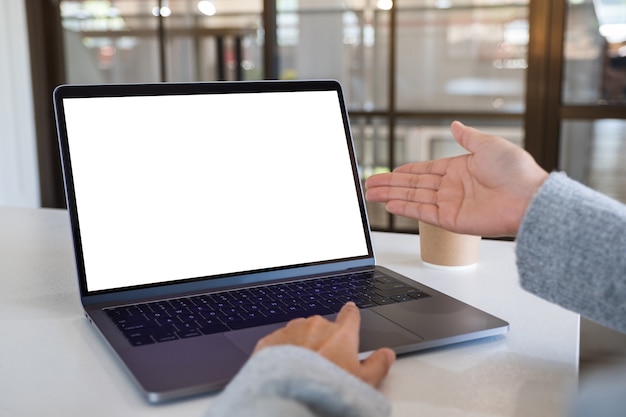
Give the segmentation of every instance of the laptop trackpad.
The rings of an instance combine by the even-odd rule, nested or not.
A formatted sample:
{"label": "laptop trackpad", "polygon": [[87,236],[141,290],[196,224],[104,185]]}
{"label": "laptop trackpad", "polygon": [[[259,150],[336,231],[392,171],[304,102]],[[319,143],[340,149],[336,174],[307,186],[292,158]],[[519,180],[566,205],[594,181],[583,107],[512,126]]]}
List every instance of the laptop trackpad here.
{"label": "laptop trackpad", "polygon": [[360,341],[359,352],[370,352],[382,347],[388,347],[393,349],[417,344],[424,339],[419,336],[410,332],[402,327],[371,310],[361,310],[361,322]]}
{"label": "laptop trackpad", "polygon": [[258,340],[271,333],[275,330],[285,326],[287,323],[277,323],[279,324],[266,325],[259,327],[245,329],[228,332],[224,334],[226,338],[236,345],[239,349],[248,355],[251,355],[255,347]]}
{"label": "laptop trackpad", "polygon": [[[360,310],[361,316],[360,345],[359,352],[370,352],[382,347],[387,347],[394,348],[412,345],[421,342],[423,339],[415,334],[410,332],[371,310]],[[261,327],[229,332],[225,334],[227,338],[246,354],[251,355],[258,340],[268,334],[282,327],[287,323],[281,323]],[[324,316],[330,320],[334,320],[336,315]]]}

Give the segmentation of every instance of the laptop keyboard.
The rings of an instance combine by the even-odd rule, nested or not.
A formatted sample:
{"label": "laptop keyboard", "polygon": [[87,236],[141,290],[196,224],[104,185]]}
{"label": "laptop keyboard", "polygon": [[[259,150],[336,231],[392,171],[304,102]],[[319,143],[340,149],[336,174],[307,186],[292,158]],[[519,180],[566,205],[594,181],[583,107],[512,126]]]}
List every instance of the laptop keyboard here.
{"label": "laptop keyboard", "polygon": [[111,318],[133,346],[137,346],[230,331],[244,328],[289,321],[294,318],[336,313],[348,301],[354,301],[359,308],[364,308],[425,298],[430,296],[378,271],[371,271],[293,282],[281,283],[264,286],[170,299],[105,309],[106,314]]}

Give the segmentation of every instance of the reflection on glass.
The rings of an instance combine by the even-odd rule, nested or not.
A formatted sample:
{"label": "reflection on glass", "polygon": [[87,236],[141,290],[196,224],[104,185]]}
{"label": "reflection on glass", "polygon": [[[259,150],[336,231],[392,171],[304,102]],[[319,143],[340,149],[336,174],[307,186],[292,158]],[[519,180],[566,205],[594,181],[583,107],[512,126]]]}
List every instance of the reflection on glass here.
{"label": "reflection on glass", "polygon": [[[354,146],[360,172],[359,173],[363,180],[376,173],[387,172],[390,170],[389,163],[388,144],[389,132],[386,119],[373,117],[351,117],[351,129],[354,140]],[[389,218],[386,213],[382,204],[372,203],[366,203],[369,219],[373,229],[385,229],[389,228]]]}
{"label": "reflection on glass", "polygon": [[351,128],[357,159],[359,163],[360,173],[363,178],[366,178],[374,173],[386,171],[389,171],[388,141],[389,133],[386,119],[382,118],[368,117],[351,117]]}
{"label": "reflection on glass", "polygon": [[279,2],[277,21],[277,34],[279,49],[279,78],[284,79],[298,79],[329,78],[339,80],[343,86],[347,103],[350,108],[362,110],[384,109],[387,104],[388,22],[388,12],[379,10],[373,2],[355,1],[349,5],[333,0],[301,0]]}
{"label": "reflection on glass", "polygon": [[626,102],[626,1],[604,0],[580,0],[569,2],[567,12],[567,27],[564,43],[564,70],[563,101],[567,104],[593,104]]}
{"label": "reflection on glass", "polygon": [[[395,130],[395,137],[396,161],[398,165],[414,162],[457,156],[467,153],[455,140],[450,131],[450,124],[446,121],[428,120],[417,122],[408,119],[399,120]],[[464,123],[488,133],[502,137],[523,148],[524,131],[520,122],[496,122],[489,124],[483,120],[479,121],[463,120]]]}
{"label": "reflection on glass", "polygon": [[438,7],[431,2],[413,1],[399,5],[398,14],[397,91],[397,108],[405,110],[463,110],[523,113],[524,106],[528,37],[527,4],[510,5],[505,2],[490,2],[486,5],[474,5],[463,7]]}
{"label": "reflection on glass", "polygon": [[559,169],[564,170],[571,177],[605,194],[626,204],[626,121],[607,119],[592,121],[567,121],[562,124],[561,132]]}
{"label": "reflection on glass", "polygon": [[[216,80],[221,79],[262,79],[263,38],[260,28],[262,0],[162,0],[160,9],[158,0],[122,0],[110,1],[102,0],[80,1],[62,0],[60,4],[64,34],[68,81],[74,83],[140,82]],[[159,32],[160,24],[164,30],[164,44],[162,48]]]}

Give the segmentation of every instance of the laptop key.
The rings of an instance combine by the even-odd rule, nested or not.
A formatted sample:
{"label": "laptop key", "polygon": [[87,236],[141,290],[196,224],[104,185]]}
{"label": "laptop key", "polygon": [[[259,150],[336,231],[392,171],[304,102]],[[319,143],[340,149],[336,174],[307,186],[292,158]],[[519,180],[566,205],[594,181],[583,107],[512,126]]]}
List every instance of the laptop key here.
{"label": "laptop key", "polygon": [[160,319],[154,320],[161,326],[166,326],[181,323],[181,319],[180,321],[177,317],[165,317]]}
{"label": "laptop key", "polygon": [[401,295],[405,295],[412,290],[411,288],[406,286],[402,286],[402,287],[393,288],[385,290],[380,289],[376,289],[372,292],[375,294],[382,297],[389,297]]}
{"label": "laptop key", "polygon": [[397,282],[393,283],[377,283],[373,286],[379,290],[385,291],[387,290],[402,289],[407,289],[408,291],[409,287],[408,286],[400,282]]}
{"label": "laptop key", "polygon": [[150,344],[154,344],[156,342],[149,336],[136,336],[132,337],[128,337],[128,341],[130,342],[132,346],[142,346]]}
{"label": "laptop key", "polygon": [[197,329],[188,329],[182,331],[176,332],[176,335],[180,338],[188,338],[200,336],[204,335]]}
{"label": "laptop key", "polygon": [[304,317],[303,315],[299,314],[277,314],[255,319],[238,321],[239,322],[228,323],[229,327],[234,330],[242,329],[252,327],[257,327],[263,325],[279,323],[284,322],[288,322],[295,318]]}
{"label": "laptop key", "polygon": [[231,323],[235,323],[240,321],[244,321],[244,320],[241,316],[237,315],[227,315],[229,316],[225,316],[219,317],[219,321],[220,320],[224,323],[230,326]]}
{"label": "laptop key", "polygon": [[414,299],[421,299],[426,298],[431,296],[427,294],[419,291],[408,292],[408,296]]}
{"label": "laptop key", "polygon": [[181,331],[185,330],[189,330],[198,328],[200,326],[194,321],[188,321],[190,322],[185,322],[178,324],[175,325],[176,328]]}
{"label": "laptop key", "polygon": [[206,335],[218,333],[226,332],[230,330],[227,326],[222,323],[217,321],[213,322],[209,320],[205,320],[204,322],[200,322],[200,326],[198,330],[203,334]]}
{"label": "laptop key", "polygon": [[382,305],[395,303],[395,301],[389,298],[385,297],[374,297],[370,300],[373,302],[377,304],[378,305]]}
{"label": "laptop key", "polygon": [[374,307],[378,305],[378,304],[375,303],[368,300],[367,301],[363,300],[360,300],[355,302],[357,306],[358,307],[362,309]]}
{"label": "laptop key", "polygon": [[302,317],[306,311],[303,307],[297,304],[294,304],[283,307],[283,308],[287,314],[291,314],[297,317],[297,316]]}
{"label": "laptop key", "polygon": [[118,327],[123,331],[127,331],[143,329],[158,327],[158,324],[154,321],[143,319],[144,320],[124,321],[126,322],[117,323]]}
{"label": "laptop key", "polygon": [[281,309],[277,307],[278,308],[270,308],[263,310],[261,310],[262,314],[268,317],[273,316],[281,316],[285,315],[285,312]]}
{"label": "laptop key", "polygon": [[158,342],[163,342],[175,340],[179,339],[175,332],[167,332],[165,333],[160,333],[153,335],[154,339]]}
{"label": "laptop key", "polygon": [[376,281],[380,283],[387,284],[400,283],[396,279],[382,275],[377,273],[374,278],[375,278]]}
{"label": "laptop key", "polygon": [[315,315],[326,315],[336,313],[333,310],[325,306],[320,303],[307,303],[305,306],[306,312],[304,313],[306,313],[305,317],[309,317]]}

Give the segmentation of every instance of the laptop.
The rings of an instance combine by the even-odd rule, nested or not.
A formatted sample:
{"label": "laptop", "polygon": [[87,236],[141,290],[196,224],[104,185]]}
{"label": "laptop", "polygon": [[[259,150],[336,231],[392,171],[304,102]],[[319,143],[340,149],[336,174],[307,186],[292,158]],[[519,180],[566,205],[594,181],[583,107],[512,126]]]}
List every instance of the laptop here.
{"label": "laptop", "polygon": [[328,80],[89,85],[61,85],[54,92],[54,103],[81,300],[86,316],[110,346],[150,403],[156,403],[223,389],[247,360],[258,339],[295,318],[319,314],[332,319],[344,303],[352,299],[361,309],[361,356],[385,345],[402,354],[507,333],[509,323],[376,264],[346,106],[339,82]]}

